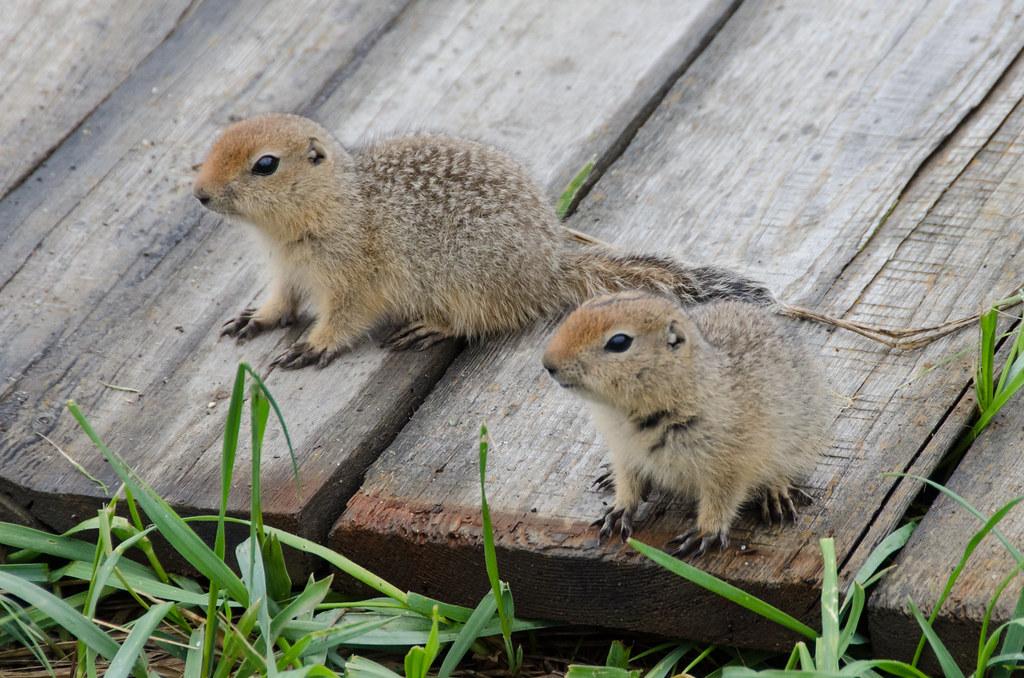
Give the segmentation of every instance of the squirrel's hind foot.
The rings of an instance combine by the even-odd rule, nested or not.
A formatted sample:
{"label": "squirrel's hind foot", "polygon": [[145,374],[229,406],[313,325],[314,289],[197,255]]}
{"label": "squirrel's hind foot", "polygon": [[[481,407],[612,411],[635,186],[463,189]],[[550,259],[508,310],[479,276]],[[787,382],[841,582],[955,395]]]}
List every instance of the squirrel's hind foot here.
{"label": "squirrel's hind foot", "polygon": [[787,520],[792,523],[796,522],[798,518],[797,504],[805,505],[811,503],[812,499],[806,492],[790,486],[784,486],[775,488],[768,488],[763,491],[760,503],[761,521],[768,526],[772,526],[774,521],[781,524]]}
{"label": "squirrel's hind foot", "polygon": [[414,321],[398,327],[382,343],[380,347],[394,351],[412,350],[421,351],[426,349],[454,336],[448,329],[423,321]]}
{"label": "squirrel's hind foot", "polygon": [[284,369],[298,369],[314,364],[318,369],[322,369],[332,362],[336,357],[342,353],[342,349],[319,349],[307,342],[297,342],[271,362],[271,367],[280,367]]}
{"label": "squirrel's hind foot", "polygon": [[[673,557],[684,558],[691,555],[695,558],[702,556],[711,548],[717,545],[722,552],[729,546],[729,539],[726,531],[722,531],[712,534],[703,533],[695,527],[682,534],[666,542],[665,548]],[[676,548],[671,548],[678,543]]]}

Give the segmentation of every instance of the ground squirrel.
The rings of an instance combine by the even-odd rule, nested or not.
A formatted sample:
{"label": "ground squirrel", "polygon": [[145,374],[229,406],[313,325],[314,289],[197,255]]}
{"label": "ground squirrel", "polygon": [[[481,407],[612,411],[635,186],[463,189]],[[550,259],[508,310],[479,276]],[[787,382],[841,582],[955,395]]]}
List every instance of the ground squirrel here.
{"label": "ground squirrel", "polygon": [[593,298],[568,316],[556,331],[544,354],[543,365],[557,382],[589,401],[597,428],[610,448],[616,500],[599,522],[602,542],[618,525],[623,541],[631,535],[634,515],[649,485],[697,501],[697,518],[694,528],[669,542],[676,555],[701,554],[716,543],[725,549],[731,525],[743,503],[760,498],[763,519],[796,517],[794,482],[807,474],[825,448],[827,426],[831,423],[828,389],[807,348],[802,346],[769,309],[734,301],[717,301],[683,308],[672,300],[641,292],[625,292]]}
{"label": "ground squirrel", "polygon": [[267,329],[292,323],[304,299],[312,302],[317,316],[307,341],[297,343],[273,362],[287,368],[326,364],[385,319],[400,326],[384,343],[392,349],[424,348],[447,337],[473,338],[517,330],[536,318],[563,311],[596,294],[639,287],[696,302],[725,296],[772,305],[772,296],[763,286],[716,267],[687,267],[663,257],[619,254],[604,246],[579,244],[561,227],[551,206],[523,168],[499,150],[470,141],[428,134],[386,139],[350,152],[319,124],[295,115],[277,114],[256,117],[230,125],[213,145],[194,182],[193,194],[207,208],[254,225],[270,248],[275,274],[269,299],[257,309],[250,308],[225,323],[222,333],[244,340]]}

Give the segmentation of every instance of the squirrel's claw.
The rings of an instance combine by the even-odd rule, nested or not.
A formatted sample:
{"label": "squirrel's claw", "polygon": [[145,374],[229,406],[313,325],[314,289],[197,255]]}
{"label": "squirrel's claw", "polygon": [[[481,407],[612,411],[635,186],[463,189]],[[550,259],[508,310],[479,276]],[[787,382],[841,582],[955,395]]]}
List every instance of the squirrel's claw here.
{"label": "squirrel's claw", "polygon": [[593,527],[601,526],[598,537],[599,539],[599,544],[604,544],[616,529],[616,525],[618,525],[618,530],[621,538],[624,544],[632,536],[633,530],[633,520],[635,513],[634,509],[616,508],[614,506],[607,509],[604,515],[592,524]]}
{"label": "squirrel's claw", "polygon": [[684,558],[692,554],[695,559],[708,552],[713,546],[718,545],[720,550],[725,550],[729,545],[728,534],[724,531],[713,534],[705,534],[693,528],[666,543],[666,549],[677,543],[680,545],[669,553],[675,558]]}
{"label": "squirrel's claw", "polygon": [[796,522],[798,518],[797,506],[793,498],[793,494],[802,501],[809,500],[809,496],[802,491],[787,487],[766,489],[761,498],[760,508],[762,521],[770,527],[773,523],[773,519],[781,523],[788,519],[792,523]]}
{"label": "squirrel's claw", "polygon": [[315,364],[318,369],[322,369],[332,362],[341,352],[336,350],[317,349],[307,342],[297,342],[271,362],[271,367],[280,367],[284,369],[298,369]]}
{"label": "squirrel's claw", "polygon": [[591,487],[602,492],[614,491],[615,487],[615,482],[613,473],[606,464],[602,467],[607,470],[594,480]]}
{"label": "squirrel's claw", "polygon": [[381,347],[394,351],[410,350],[421,351],[449,338],[448,334],[437,328],[421,322],[413,322],[398,328],[382,342]]}
{"label": "squirrel's claw", "polygon": [[236,337],[240,342],[253,337],[268,328],[254,318],[255,308],[249,307],[240,312],[237,316],[226,321],[223,325],[219,336],[229,336]]}

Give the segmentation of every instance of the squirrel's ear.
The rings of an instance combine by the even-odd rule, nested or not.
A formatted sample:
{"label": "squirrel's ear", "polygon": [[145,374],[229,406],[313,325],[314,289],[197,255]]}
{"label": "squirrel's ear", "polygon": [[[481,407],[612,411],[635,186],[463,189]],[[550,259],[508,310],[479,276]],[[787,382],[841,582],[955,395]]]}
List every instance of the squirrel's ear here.
{"label": "squirrel's ear", "polygon": [[320,164],[326,157],[326,150],[320,141],[314,137],[310,137],[307,155],[308,160],[314,165]]}
{"label": "squirrel's ear", "polygon": [[674,319],[669,322],[667,329],[667,344],[671,350],[675,350],[686,343],[686,338],[685,333],[681,325],[677,320]]}

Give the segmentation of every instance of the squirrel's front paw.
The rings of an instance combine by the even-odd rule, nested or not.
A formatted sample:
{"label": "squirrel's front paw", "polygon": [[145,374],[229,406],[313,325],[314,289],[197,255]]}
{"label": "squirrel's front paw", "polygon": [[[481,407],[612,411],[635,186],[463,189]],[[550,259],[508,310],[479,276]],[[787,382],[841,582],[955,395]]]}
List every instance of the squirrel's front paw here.
{"label": "squirrel's front paw", "polygon": [[297,342],[286,351],[272,361],[271,366],[279,366],[284,369],[297,369],[315,364],[317,368],[322,369],[332,362],[343,351],[339,349],[327,349],[317,348],[307,342]]}
{"label": "squirrel's front paw", "polygon": [[593,523],[592,527],[600,526],[599,537],[599,543],[604,544],[616,529],[617,525],[621,538],[624,543],[632,536],[633,530],[633,521],[635,514],[635,508],[617,508],[613,506],[607,509],[604,515]]}
{"label": "squirrel's front paw", "polygon": [[[678,558],[684,558],[692,554],[695,558],[704,555],[711,547],[718,545],[721,550],[725,550],[729,545],[728,532],[724,530],[711,534],[702,532],[695,527],[667,542],[666,549],[670,550],[671,555]],[[679,545],[674,549],[670,548],[675,544]]]}
{"label": "squirrel's front paw", "polygon": [[255,336],[270,328],[267,325],[255,319],[256,308],[249,307],[245,309],[235,317],[225,322],[221,328],[220,336],[230,336],[235,337],[240,343]]}

